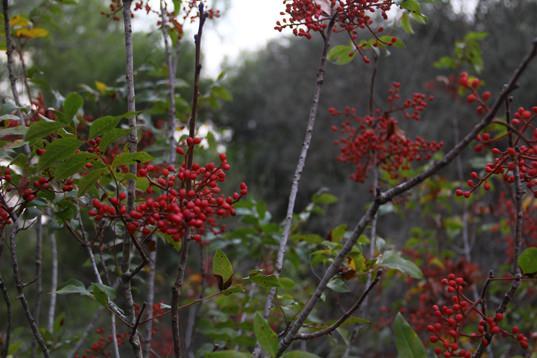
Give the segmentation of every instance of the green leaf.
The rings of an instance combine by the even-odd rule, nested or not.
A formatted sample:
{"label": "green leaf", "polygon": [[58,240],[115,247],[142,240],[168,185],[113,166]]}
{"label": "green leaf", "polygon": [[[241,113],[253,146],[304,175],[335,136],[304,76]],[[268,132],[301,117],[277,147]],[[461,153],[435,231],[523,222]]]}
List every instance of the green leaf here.
{"label": "green leaf", "polygon": [[420,3],[416,0],[403,0],[400,5],[401,7],[402,8],[407,10],[411,12],[420,13],[421,13],[421,7]]}
{"label": "green leaf", "polygon": [[102,135],[115,128],[120,121],[120,118],[115,116],[105,116],[97,119],[91,124],[89,131],[89,138],[94,138],[94,137]]}
{"label": "green leaf", "polygon": [[335,195],[334,195],[330,193],[324,192],[319,194],[315,194],[312,199],[313,203],[314,203],[318,205],[329,205],[337,203],[338,199]]}
{"label": "green leaf", "polygon": [[99,178],[105,174],[106,170],[105,168],[97,170],[92,171],[87,175],[83,177],[78,181],[79,195],[80,196],[81,196],[88,192],[97,182]]}
{"label": "green leaf", "polygon": [[117,168],[118,166],[134,164],[138,162],[143,163],[153,160],[153,157],[147,153],[142,151],[143,152],[137,152],[131,153],[125,152],[120,154],[115,157],[111,167]]}
{"label": "green leaf", "polygon": [[329,50],[327,58],[332,62],[339,65],[344,65],[351,62],[357,53],[352,45],[337,45]]}
{"label": "green leaf", "polygon": [[347,231],[347,225],[345,224],[341,224],[332,230],[331,233],[332,242],[339,242],[343,239],[345,234]]}
{"label": "green leaf", "polygon": [[58,165],[54,172],[56,179],[64,179],[69,177],[79,172],[84,166],[88,162],[94,159],[97,159],[97,155],[93,153],[85,152],[75,154],[68,158],[63,162]]}
{"label": "green leaf", "polygon": [[71,156],[78,149],[81,144],[79,140],[72,136],[68,136],[57,140],[49,144],[46,148],[46,153],[41,156],[39,160],[39,169],[44,169],[49,167],[56,163],[61,161]]}
{"label": "green leaf", "polygon": [[303,351],[290,351],[292,352],[288,352],[283,355],[282,358],[320,358],[317,355]]}
{"label": "green leaf", "polygon": [[31,125],[26,134],[25,140],[31,141],[42,138],[50,134],[55,132],[59,129],[63,127],[63,123],[57,122],[47,121],[42,119]]}
{"label": "green leaf", "polygon": [[211,95],[221,100],[226,101],[231,101],[233,98],[229,90],[222,86],[213,86],[211,90]]}
{"label": "green leaf", "polygon": [[82,97],[77,93],[72,93],[68,94],[63,104],[63,112],[61,117],[63,120],[63,122],[70,122],[72,119],[83,105],[84,102]]}
{"label": "green leaf", "polygon": [[115,290],[111,287],[103,284],[97,283],[92,283],[90,286],[91,291],[95,298],[100,304],[104,306],[108,306],[109,299],[110,300],[112,300],[115,296]]}
{"label": "green leaf", "polygon": [[233,268],[231,263],[225,254],[225,253],[218,249],[213,256],[212,266],[212,270],[213,274],[222,278],[223,282],[227,282],[232,277],[233,273]]}
{"label": "green leaf", "polygon": [[279,343],[278,338],[275,332],[271,328],[266,320],[257,312],[254,318],[254,329],[255,335],[259,344],[263,350],[272,357],[275,357],[278,351]]}
{"label": "green leaf", "polygon": [[265,288],[280,287],[281,287],[280,281],[279,281],[278,277],[277,277],[273,275],[263,275],[257,274],[251,276],[251,280],[260,286]]}
{"label": "green leaf", "polygon": [[226,351],[210,352],[205,354],[204,357],[209,358],[250,358],[251,356],[252,355],[246,353],[235,351],[228,350]]}
{"label": "green leaf", "polygon": [[109,130],[101,137],[101,141],[99,145],[99,149],[103,152],[108,148],[108,146],[117,140],[128,135],[130,129],[114,128],[110,130]]}
{"label": "green leaf", "polygon": [[78,294],[91,297],[92,295],[85,287],[83,283],[77,280],[68,280],[62,288],[55,292],[59,295],[74,294]]}
{"label": "green leaf", "polygon": [[394,321],[392,328],[394,333],[396,345],[398,353],[398,357],[403,358],[426,358],[426,351],[421,341],[416,333],[405,319],[401,313],[398,313]]}
{"label": "green leaf", "polygon": [[388,268],[397,270],[414,278],[419,279],[423,279],[423,274],[418,266],[417,266],[412,262],[402,257],[400,253],[395,251],[386,251],[380,264],[380,266]]}
{"label": "green leaf", "polygon": [[405,11],[401,17],[401,26],[405,32],[410,34],[414,34],[414,30],[413,30],[409,15]]}
{"label": "green leaf", "polygon": [[518,259],[518,264],[524,274],[530,274],[537,273],[537,247],[532,247],[525,250],[521,254]]}

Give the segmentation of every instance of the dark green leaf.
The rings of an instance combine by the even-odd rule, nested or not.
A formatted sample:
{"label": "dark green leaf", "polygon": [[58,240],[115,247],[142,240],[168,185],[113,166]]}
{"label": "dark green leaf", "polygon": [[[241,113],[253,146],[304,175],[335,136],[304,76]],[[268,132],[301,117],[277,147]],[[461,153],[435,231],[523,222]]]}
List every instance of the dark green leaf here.
{"label": "dark green leaf", "polygon": [[84,152],[75,154],[68,158],[63,162],[58,164],[54,172],[57,179],[64,179],[69,177],[80,171],[84,166],[88,162],[97,158],[96,154],[87,152]]}
{"label": "dark green leaf", "polygon": [[99,118],[92,122],[89,131],[89,138],[93,138],[97,136],[100,136],[115,128],[119,122],[121,118],[114,116],[105,116]]}
{"label": "dark green leaf", "polygon": [[525,250],[521,254],[518,259],[518,264],[524,274],[532,274],[537,273],[537,247],[532,247]]}
{"label": "dark green leaf", "polygon": [[246,353],[235,351],[228,350],[226,351],[210,352],[204,355],[204,357],[209,358],[250,358],[251,356],[252,355]]}
{"label": "dark green leaf", "polygon": [[263,350],[272,357],[276,356],[278,350],[279,344],[278,338],[276,334],[271,328],[266,320],[257,312],[254,318],[254,330],[256,338],[259,344]]}
{"label": "dark green leaf", "polygon": [[98,169],[100,170],[96,170],[92,171],[87,175],[81,178],[78,183],[79,191],[79,196],[83,195],[87,192],[97,183],[98,179],[106,173],[106,169]]}
{"label": "dark green leaf", "polygon": [[143,163],[151,161],[154,158],[146,152],[138,152],[130,153],[126,152],[120,154],[115,157],[111,167],[117,168],[118,166],[134,164],[138,162]]}
{"label": "dark green leaf", "polygon": [[77,93],[70,93],[66,98],[63,105],[63,112],[61,117],[64,122],[69,123],[83,105],[84,102],[82,97]]}
{"label": "dark green leaf", "polygon": [[400,253],[395,251],[388,251],[385,252],[380,266],[388,268],[397,270],[414,278],[418,279],[422,279],[423,275],[419,267],[412,262],[402,257]]}
{"label": "dark green leaf", "polygon": [[114,142],[119,139],[127,136],[130,130],[126,129],[118,128],[114,128],[110,130],[109,130],[101,137],[101,141],[99,145],[99,149],[103,152],[108,148],[108,146]]}
{"label": "dark green leaf", "polygon": [[394,333],[399,358],[426,358],[426,351],[421,341],[416,333],[404,318],[401,313],[398,313],[394,321],[392,328]]}
{"label": "dark green leaf", "polygon": [[91,291],[95,298],[100,304],[104,306],[108,306],[108,301],[113,299],[115,296],[115,291],[113,288],[103,284],[97,283],[92,283],[90,286]]}
{"label": "dark green leaf", "polygon": [[79,140],[72,136],[68,136],[57,140],[49,144],[46,148],[46,153],[41,156],[39,160],[39,169],[44,169],[49,167],[56,163],[61,161],[71,156],[78,149],[81,144]]}
{"label": "dark green leaf", "polygon": [[281,357],[284,358],[319,358],[319,356],[314,354],[303,351],[291,351],[286,353]]}
{"label": "dark green leaf", "polygon": [[42,119],[33,123],[30,127],[25,137],[27,141],[31,141],[42,138],[50,134],[55,132],[59,129],[63,127],[63,124],[59,122],[55,122],[47,121]]}

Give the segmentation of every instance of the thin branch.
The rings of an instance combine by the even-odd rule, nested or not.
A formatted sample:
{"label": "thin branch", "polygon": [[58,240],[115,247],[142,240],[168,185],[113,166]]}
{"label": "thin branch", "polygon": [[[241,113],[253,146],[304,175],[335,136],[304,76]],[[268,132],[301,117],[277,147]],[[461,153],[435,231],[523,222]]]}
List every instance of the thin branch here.
{"label": "thin branch", "polygon": [[[128,149],[131,154],[137,152],[137,146],[138,142],[137,133],[137,122],[135,98],[134,77],[133,34],[131,19],[132,14],[131,9],[132,0],[122,0],[123,10],[124,37],[126,54],[126,74],[127,96],[127,109],[131,114],[129,117],[129,122]],[[130,321],[134,324],[136,318],[134,312],[134,300],[132,294],[131,280],[133,276],[129,275],[131,260],[131,239],[126,229],[122,251],[123,255],[121,264],[122,278],[121,290],[126,301],[126,313]],[[136,184],[135,179],[130,178],[128,182],[127,195],[127,211],[130,212],[134,207],[136,191]],[[138,334],[136,333],[130,341],[133,349],[137,357],[142,357],[142,351]],[[129,172],[135,174],[137,170],[136,164],[129,165]]]}
{"label": "thin branch", "polygon": [[436,162],[421,174],[414,177],[388,190],[381,193],[378,198],[372,202],[366,212],[358,222],[353,230],[351,235],[345,242],[341,250],[327,269],[312,295],[290,327],[287,333],[281,341],[278,356],[280,356],[289,346],[307,318],[316,305],[330,280],[337,273],[340,266],[367,226],[373,219],[376,213],[380,207],[390,201],[395,197],[413,188],[435,174],[454,160],[474,139],[494,118],[507,97],[515,88],[519,79],[537,54],[537,38],[532,43],[531,51],[523,60],[512,76],[508,83],[504,88],[494,104],[489,111],[474,127],[469,133],[448,152],[442,160]]}
{"label": "thin branch", "polygon": [[[22,107],[16,86],[16,76],[14,70],[14,63],[13,52],[15,47],[12,41],[11,32],[9,12],[9,0],[2,0],[3,8],[4,28],[6,43],[7,67],[9,80],[10,84],[11,90],[15,104],[18,108]],[[21,115],[21,123],[23,123],[23,119]]]}
{"label": "thin branch", "polygon": [[[184,331],[178,309],[181,290],[183,285],[188,255],[188,250],[190,235],[190,231],[187,227],[183,236],[179,262],[177,269],[176,279],[172,288],[171,307],[171,318],[172,334],[174,346],[174,354],[176,358],[183,358],[187,356],[184,337]],[[204,9],[203,1],[199,6],[199,24],[197,33],[194,37],[195,43],[195,61],[194,84],[191,111],[191,115],[189,123],[189,137],[194,139],[196,131],[196,123],[198,107],[198,101],[200,93],[200,76],[202,67],[201,60],[201,45],[204,25],[208,16]],[[188,149],[186,165],[188,169],[192,168],[194,152],[194,145],[190,145]],[[191,187],[191,180],[186,180],[186,187],[188,191]]]}
{"label": "thin branch", "polygon": [[[520,160],[518,154],[520,153],[518,145],[516,146],[515,165],[513,172],[515,180],[514,183],[514,198],[513,198],[515,210],[516,210],[515,215],[514,242],[514,252],[512,266],[512,273],[515,275],[520,272],[518,265],[518,258],[520,254],[522,241],[523,215],[522,198],[524,194],[521,181],[520,170]],[[509,147],[513,148],[514,144],[513,133],[517,134],[520,139],[520,134],[515,132],[513,127],[511,125],[511,121],[512,117],[511,110],[512,97],[508,97],[505,102],[506,110],[506,120],[508,127],[508,139]]]}
{"label": "thin branch", "polygon": [[[33,336],[42,352],[44,357],[49,358],[49,352],[45,342],[29,306],[28,302],[24,293],[24,284],[21,278],[17,255],[17,251],[16,236],[18,232],[18,220],[14,220],[12,230],[9,236],[9,247],[12,266],[12,270],[18,296],[17,296],[21,303],[21,305],[31,329]],[[12,211],[11,215],[15,215]]]}
{"label": "thin branch", "polygon": [[292,339],[297,340],[306,340],[318,338],[326,335],[330,334],[344,323],[347,319],[351,317],[356,310],[358,310],[369,294],[380,281],[382,276],[383,271],[379,270],[376,275],[376,276],[352,307],[345,312],[339,319],[329,326],[321,330],[315,332],[298,334]]}
{"label": "thin branch", "polygon": [[7,358],[8,356],[10,341],[11,330],[12,324],[12,315],[11,304],[7,290],[4,281],[0,276],[0,290],[4,301],[6,306],[6,317],[7,315],[6,324],[6,334],[4,338],[4,344],[0,352],[0,356],[3,358]]}
{"label": "thin branch", "polygon": [[[504,313],[506,310],[509,304],[513,299],[515,294],[521,283],[521,274],[517,273],[511,285],[510,289],[506,292],[502,301],[498,307],[495,313]],[[471,358],[480,358],[489,344],[491,343],[495,333],[490,332],[487,333],[485,338],[488,343],[487,345],[484,345],[482,340],[477,350]]]}
{"label": "thin branch", "polygon": [[[52,332],[54,323],[56,308],[57,295],[58,277],[58,253],[57,246],[56,233],[51,229],[49,233],[51,252],[51,277],[50,300],[49,305],[47,327],[50,333]],[[49,211],[49,216],[51,214]]]}
{"label": "thin branch", "polygon": [[[283,233],[280,242],[275,265],[274,275],[279,276],[282,271],[289,238],[290,236],[295,205],[300,183],[310,146],[317,116],[321,92],[324,82],[328,51],[330,46],[330,40],[335,20],[335,14],[331,20],[323,36],[323,46],[320,58],[320,63],[317,72],[314,93],[309,115],[304,139],[301,150],[295,170],[290,191],[286,216],[283,224]],[[276,294],[276,288],[272,288],[267,297],[264,308],[264,317],[268,319],[273,305],[273,301]]]}
{"label": "thin branch", "polygon": [[98,308],[90,322],[88,323],[80,337],[74,347],[68,354],[68,358],[74,358],[77,352],[81,349],[90,333],[91,332],[92,332],[94,328],[102,313],[103,309],[101,306],[100,308]]}

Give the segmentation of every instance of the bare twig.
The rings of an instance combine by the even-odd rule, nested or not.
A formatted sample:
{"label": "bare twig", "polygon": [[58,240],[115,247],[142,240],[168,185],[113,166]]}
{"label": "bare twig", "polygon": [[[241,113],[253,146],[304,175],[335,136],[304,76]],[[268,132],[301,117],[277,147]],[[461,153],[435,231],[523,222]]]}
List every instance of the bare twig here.
{"label": "bare twig", "polygon": [[[176,358],[186,358],[187,354],[185,345],[183,325],[182,321],[179,316],[179,312],[178,308],[181,291],[183,285],[186,266],[188,255],[188,249],[190,237],[190,231],[187,227],[183,236],[178,267],[175,281],[172,288],[171,307],[171,316],[172,332],[174,347],[174,353]],[[204,5],[202,1],[199,6],[199,24],[197,33],[194,37],[195,43],[195,61],[194,84],[191,111],[191,115],[189,123],[189,137],[194,139],[196,130],[196,123],[198,107],[198,101],[200,93],[200,77],[202,65],[201,62],[201,45],[204,25],[208,15],[204,10]],[[186,161],[186,165],[188,169],[192,169],[194,150],[194,145],[189,146]],[[186,187],[188,191],[191,187],[191,180],[186,180]]]}
{"label": "bare twig", "polygon": [[[515,166],[513,172],[515,180],[514,183],[514,193],[513,198],[515,210],[514,246],[514,252],[512,266],[512,272],[514,275],[520,272],[518,265],[518,258],[520,254],[522,241],[523,219],[523,215],[522,198],[524,194],[521,181],[519,157],[515,154]],[[506,107],[506,120],[508,127],[508,139],[509,147],[514,147],[513,133],[513,129],[511,125],[511,121],[512,117],[511,110],[512,97],[507,98],[505,103]],[[517,154],[520,154],[518,146],[515,149]]]}
{"label": "bare twig", "polygon": [[[49,233],[51,252],[51,279],[50,298],[48,314],[47,329],[52,333],[54,323],[56,308],[57,295],[58,275],[58,255],[56,235],[54,229],[50,229],[48,235]],[[51,214],[49,211],[49,216]]]}
{"label": "bare twig", "polygon": [[[13,52],[15,47],[12,41],[11,32],[9,12],[9,0],[2,0],[3,7],[4,29],[6,41],[6,45],[7,65],[8,75],[12,94],[16,106],[20,108],[21,104],[16,84],[16,76],[14,70],[14,63]],[[23,123],[23,119],[21,115],[21,123]]]}
{"label": "bare twig", "polygon": [[[130,153],[136,152],[138,140],[137,135],[137,121],[135,100],[133,46],[131,16],[131,8],[132,0],[123,0],[123,13],[124,35],[126,54],[126,74],[127,96],[127,109],[130,113],[129,122],[128,149]],[[131,262],[131,238],[126,229],[122,252],[123,254],[121,266],[122,274],[123,272],[121,290],[126,301],[126,307],[125,311],[131,323],[134,324],[136,318],[134,312],[134,300],[132,294],[131,280],[133,275],[129,274]],[[136,191],[136,186],[135,179],[130,178],[128,182],[127,195],[127,211],[131,211],[134,206]],[[138,334],[136,333],[130,341],[133,349],[137,357],[142,357],[142,351]],[[135,174],[137,169],[135,164],[129,165],[129,172]]]}
{"label": "bare twig", "polygon": [[[18,217],[13,222],[13,227],[11,232],[9,235],[9,246],[12,268],[13,276],[17,290],[18,298],[20,301],[27,320],[30,326],[33,336],[42,352],[44,357],[49,358],[49,352],[45,342],[39,330],[38,325],[32,313],[25,295],[24,292],[24,284],[22,281],[17,256],[17,251],[16,236],[18,232]],[[14,215],[13,211],[11,214]]]}
{"label": "bare twig", "polygon": [[[517,273],[514,280],[512,282],[510,289],[506,292],[502,301],[498,307],[495,313],[504,313],[506,310],[509,304],[513,299],[515,294],[521,283],[521,274]],[[484,345],[482,340],[475,353],[471,356],[474,358],[480,358],[489,344],[490,344],[494,336],[494,333],[488,332],[485,338],[488,344]],[[491,281],[488,280],[487,283]]]}
{"label": "bare twig", "polygon": [[327,269],[310,298],[291,325],[287,333],[281,341],[278,356],[280,356],[289,346],[307,318],[316,305],[331,278],[337,273],[339,268],[350,251],[366,228],[373,219],[376,213],[380,207],[390,201],[395,197],[413,188],[432,176],[452,162],[474,139],[483,129],[489,125],[511,91],[514,90],[519,79],[537,54],[537,39],[534,39],[530,53],[523,60],[519,66],[514,72],[511,78],[489,111],[473,128],[469,133],[448,152],[442,160],[435,162],[427,169],[422,173],[388,190],[381,193],[370,205],[366,212],[358,222],[353,230],[351,235],[345,242],[341,250]]}
{"label": "bare twig", "polygon": [[6,332],[0,352],[0,356],[3,358],[7,358],[9,349],[12,321],[12,315],[11,304],[7,290],[4,281],[0,276],[0,291],[6,306],[6,314],[7,318],[5,322],[6,322]]}
{"label": "bare twig", "polygon": [[[312,138],[315,125],[322,88],[324,83],[325,71],[327,60],[327,55],[330,45],[330,40],[335,20],[335,15],[331,20],[323,36],[323,47],[317,72],[314,93],[307,124],[305,136],[302,147],[295,170],[290,191],[286,216],[283,224],[283,233],[280,242],[277,254],[274,275],[279,276],[282,271],[289,238],[291,230],[296,199],[299,189],[301,177],[304,169]],[[264,317],[267,318],[270,314],[273,305],[273,301],[276,294],[276,288],[272,288],[267,297],[264,308]]]}
{"label": "bare twig", "polygon": [[376,285],[380,282],[382,275],[382,270],[379,270],[371,283],[367,285],[367,287],[358,300],[354,303],[352,307],[345,312],[341,317],[332,324],[325,328],[315,332],[298,334],[292,339],[297,340],[306,340],[318,338],[326,335],[330,334],[344,323],[347,319],[351,317],[354,312],[359,309],[364,302],[366,298]]}

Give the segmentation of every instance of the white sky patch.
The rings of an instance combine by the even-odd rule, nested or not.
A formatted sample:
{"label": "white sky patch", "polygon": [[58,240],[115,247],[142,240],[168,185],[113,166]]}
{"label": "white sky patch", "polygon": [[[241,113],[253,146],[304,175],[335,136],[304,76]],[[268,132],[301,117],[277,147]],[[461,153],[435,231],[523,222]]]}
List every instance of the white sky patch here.
{"label": "white sky patch", "polygon": [[[230,7],[226,9],[221,18],[208,22],[204,34],[203,45],[204,49],[205,73],[210,76],[216,76],[220,71],[221,67],[225,60],[232,64],[240,59],[242,53],[259,50],[266,46],[270,40],[288,35],[290,31],[279,32],[274,30],[275,22],[281,18],[279,14],[284,8],[282,0],[230,0]],[[142,10],[133,22],[135,31],[148,31],[155,28],[158,18],[155,14],[147,15]],[[451,0],[456,12],[472,14],[477,4],[477,0]],[[160,0],[150,0],[150,4],[154,10],[158,10]],[[193,34],[196,29],[196,23],[187,25],[187,29]],[[171,0],[167,0],[170,9],[172,8]],[[193,38],[185,38],[184,41],[193,41]]]}

